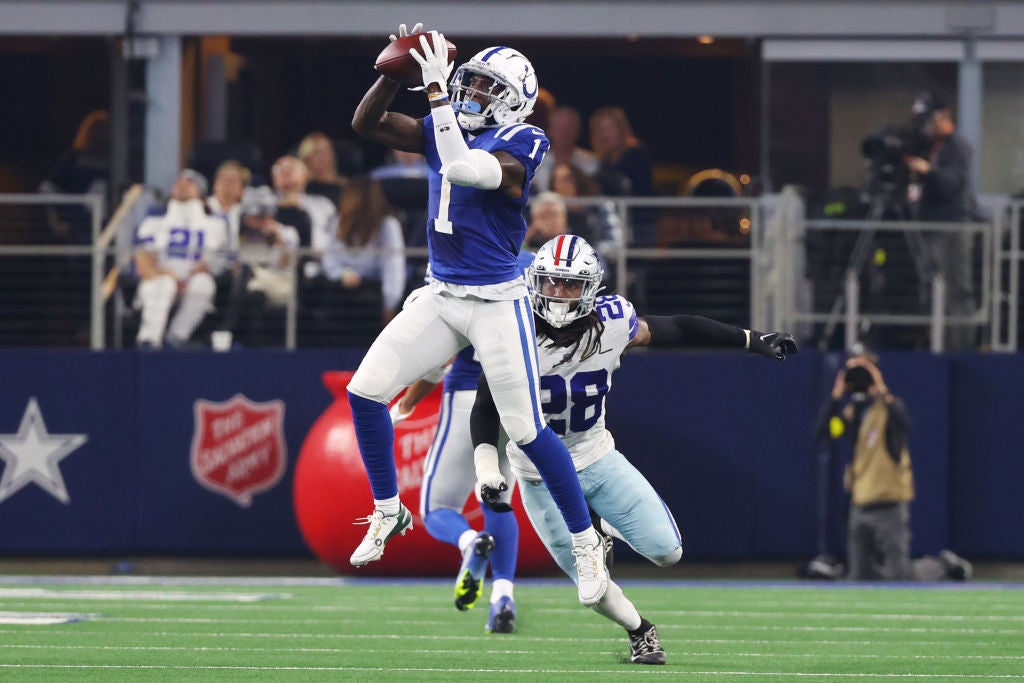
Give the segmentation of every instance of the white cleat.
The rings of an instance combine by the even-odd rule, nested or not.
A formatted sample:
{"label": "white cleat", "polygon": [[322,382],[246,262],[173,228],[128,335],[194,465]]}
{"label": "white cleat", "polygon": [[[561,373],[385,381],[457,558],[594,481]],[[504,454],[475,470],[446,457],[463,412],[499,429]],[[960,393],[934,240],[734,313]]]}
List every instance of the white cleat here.
{"label": "white cleat", "polygon": [[381,510],[376,510],[370,515],[355,522],[357,524],[369,524],[369,528],[363,539],[350,558],[350,563],[354,566],[359,567],[380,559],[384,552],[384,548],[388,541],[397,534],[403,535],[413,528],[413,519],[411,514],[405,506],[401,505],[398,514],[389,516],[384,514]]}
{"label": "white cleat", "polygon": [[578,591],[579,601],[586,606],[596,605],[604,595],[608,587],[608,575],[605,563],[605,549],[602,543],[594,545],[575,546],[572,551],[578,576]]}

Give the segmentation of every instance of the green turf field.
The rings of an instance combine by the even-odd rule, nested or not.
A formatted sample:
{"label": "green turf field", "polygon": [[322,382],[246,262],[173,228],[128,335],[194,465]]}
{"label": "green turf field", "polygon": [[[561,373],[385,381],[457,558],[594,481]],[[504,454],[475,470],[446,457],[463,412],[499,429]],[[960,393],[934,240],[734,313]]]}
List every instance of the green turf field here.
{"label": "green turf field", "polygon": [[[732,582],[623,582],[627,594],[659,629],[669,662],[661,668],[628,664],[625,632],[576,603],[574,588],[567,582],[521,582],[517,585],[518,621],[515,635],[491,635],[484,633],[485,605],[463,614],[454,609],[448,582],[352,581],[303,579],[79,579],[0,577],[0,681],[46,680],[51,681],[285,680],[290,681],[583,681],[634,680],[642,676],[688,681],[1024,680],[1024,586],[976,583],[933,587],[870,587],[827,584]],[[53,625],[10,623],[50,615],[78,615],[83,621]]]}

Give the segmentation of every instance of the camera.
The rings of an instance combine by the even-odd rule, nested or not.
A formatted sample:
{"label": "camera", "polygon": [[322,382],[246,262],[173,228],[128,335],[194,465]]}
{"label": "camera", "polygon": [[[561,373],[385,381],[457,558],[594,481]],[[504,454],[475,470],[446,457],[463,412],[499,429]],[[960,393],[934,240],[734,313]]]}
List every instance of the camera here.
{"label": "camera", "polygon": [[869,135],[861,143],[862,157],[868,162],[869,176],[862,192],[863,201],[869,208],[870,215],[875,218],[905,218],[911,213],[906,203],[911,179],[910,169],[904,162],[904,156],[927,156],[932,143],[925,132],[926,116],[915,115],[907,123],[900,125],[888,125]]}
{"label": "camera", "polygon": [[879,167],[902,165],[904,155],[917,156],[926,155],[931,145],[930,141],[924,130],[925,121],[916,116],[911,121],[901,126],[889,125],[871,134],[862,141],[861,148],[862,156],[871,163],[873,167]]}
{"label": "camera", "polygon": [[846,389],[855,400],[866,398],[869,390],[874,385],[874,380],[870,372],[865,368],[861,366],[856,366],[846,371],[845,377]]}

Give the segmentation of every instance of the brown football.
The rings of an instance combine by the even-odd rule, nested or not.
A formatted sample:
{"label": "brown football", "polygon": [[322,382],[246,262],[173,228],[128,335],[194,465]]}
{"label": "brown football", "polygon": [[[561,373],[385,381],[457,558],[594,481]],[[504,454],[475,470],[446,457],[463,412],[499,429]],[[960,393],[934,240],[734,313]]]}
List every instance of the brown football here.
{"label": "brown football", "polygon": [[[388,44],[377,57],[375,64],[375,69],[384,76],[412,86],[422,85],[422,73],[420,65],[409,53],[409,48],[414,48],[422,54],[422,48],[420,44],[420,35],[427,35],[427,41],[431,41],[430,34],[417,33],[402,37]],[[446,39],[449,64],[453,61],[456,55],[456,46],[450,41]]]}

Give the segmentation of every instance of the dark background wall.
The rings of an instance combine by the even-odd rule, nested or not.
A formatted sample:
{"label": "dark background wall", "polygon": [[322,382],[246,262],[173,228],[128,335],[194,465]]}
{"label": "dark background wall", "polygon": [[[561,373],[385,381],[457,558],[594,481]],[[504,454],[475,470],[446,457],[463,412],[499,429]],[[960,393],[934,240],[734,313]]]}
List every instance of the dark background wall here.
{"label": "dark background wall", "polygon": [[[88,442],[59,464],[71,500],[64,504],[33,483],[0,500],[0,553],[64,555],[134,553],[206,555],[308,555],[292,511],[291,478],[306,432],[332,399],[320,381],[322,371],[355,368],[360,351],[329,351],[166,354],[0,351],[6,378],[0,397],[0,439],[16,434],[30,398],[36,398],[50,434],[88,434]],[[626,356],[607,403],[609,422],[618,446],[652,482],[677,517],[688,557],[696,559],[803,558],[817,552],[817,466],[811,425],[831,383],[833,357],[807,351],[781,365],[753,356],[717,353],[650,352]],[[1016,356],[936,356],[920,353],[884,354],[881,365],[891,389],[907,401],[914,423],[910,443],[919,495],[912,508],[915,555],[950,547],[969,557],[1024,558],[1019,492],[1024,473],[1019,444],[1023,435],[1018,388],[1024,380],[1024,360]],[[193,404],[198,398],[222,402],[240,393],[254,401],[283,400],[288,460],[283,480],[245,507],[200,486],[190,472],[189,450],[193,433]],[[842,499],[837,466],[829,474],[829,549],[842,550]],[[839,448],[835,458],[848,457],[848,449]]]}

